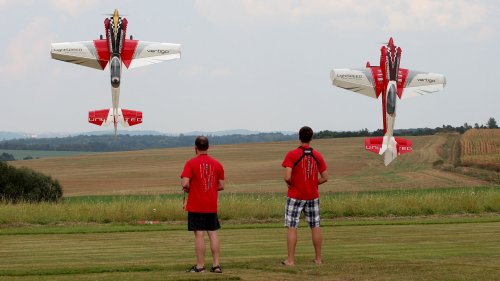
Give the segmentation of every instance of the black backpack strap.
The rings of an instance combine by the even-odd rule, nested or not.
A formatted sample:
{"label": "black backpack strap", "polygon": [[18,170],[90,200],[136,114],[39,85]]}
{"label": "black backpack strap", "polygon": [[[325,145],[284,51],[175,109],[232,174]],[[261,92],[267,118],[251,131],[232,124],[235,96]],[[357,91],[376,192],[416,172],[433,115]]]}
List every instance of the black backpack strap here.
{"label": "black backpack strap", "polygon": [[294,163],[293,168],[295,168],[305,156],[310,156],[315,160],[317,165],[319,165],[319,163],[315,156],[314,156],[313,152],[313,148],[309,147],[310,148],[305,148],[301,146],[299,147],[303,152],[300,158]]}

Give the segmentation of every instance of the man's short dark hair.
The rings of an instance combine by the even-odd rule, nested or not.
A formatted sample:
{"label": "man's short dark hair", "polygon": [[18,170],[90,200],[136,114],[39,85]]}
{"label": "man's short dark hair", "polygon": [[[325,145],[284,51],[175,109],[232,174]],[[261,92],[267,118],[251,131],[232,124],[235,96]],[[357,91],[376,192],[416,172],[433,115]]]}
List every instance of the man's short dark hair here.
{"label": "man's short dark hair", "polygon": [[198,150],[201,151],[207,151],[209,147],[209,142],[207,137],[203,136],[198,136],[195,141],[195,145]]}
{"label": "man's short dark hair", "polygon": [[309,127],[307,126],[303,126],[299,131],[299,138],[302,143],[309,143],[312,139],[313,134],[313,130]]}

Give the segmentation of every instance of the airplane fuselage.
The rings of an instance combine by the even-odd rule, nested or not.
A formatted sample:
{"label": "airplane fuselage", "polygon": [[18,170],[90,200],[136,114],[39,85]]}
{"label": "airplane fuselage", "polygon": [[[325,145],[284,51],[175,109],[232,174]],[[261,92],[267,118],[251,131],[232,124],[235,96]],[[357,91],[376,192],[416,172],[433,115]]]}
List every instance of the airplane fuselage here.
{"label": "airplane fuselage", "polygon": [[392,38],[390,38],[388,45],[381,48],[380,67],[382,73],[383,85],[384,85],[382,93],[382,107],[384,132],[384,136],[392,137],[393,133],[396,114],[396,106],[398,91],[402,91],[402,86],[398,90],[398,81],[401,77],[399,69],[399,65],[401,56],[401,48],[394,45]]}
{"label": "airplane fuselage", "polygon": [[121,53],[122,53],[124,39],[126,35],[127,20],[120,17],[117,10],[115,9],[113,16],[105,19],[104,23],[106,31],[106,38],[108,49],[110,56],[109,65],[110,63],[110,77],[112,96],[113,115],[114,117],[113,124],[114,122],[115,135],[117,130],[117,120],[121,117],[118,109],[119,105],[120,87],[122,67]]}
{"label": "airplane fuselage", "polygon": [[[382,94],[382,109],[383,117],[384,137],[383,144],[389,146],[394,133],[394,129],[396,113],[396,108],[398,88],[398,78],[401,79],[399,71],[399,66],[401,55],[401,48],[394,45],[392,37],[390,39],[387,45],[381,48],[380,67],[383,76],[384,86]],[[384,154],[384,162],[388,164],[395,158],[389,151]]]}

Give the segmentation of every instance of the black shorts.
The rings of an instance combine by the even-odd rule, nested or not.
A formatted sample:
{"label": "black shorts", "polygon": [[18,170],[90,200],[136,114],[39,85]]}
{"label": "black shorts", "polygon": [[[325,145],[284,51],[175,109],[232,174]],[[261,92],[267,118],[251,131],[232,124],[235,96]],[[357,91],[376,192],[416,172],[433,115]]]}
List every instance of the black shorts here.
{"label": "black shorts", "polygon": [[188,212],[188,231],[214,231],[220,229],[220,224],[218,218],[217,213],[202,213]]}

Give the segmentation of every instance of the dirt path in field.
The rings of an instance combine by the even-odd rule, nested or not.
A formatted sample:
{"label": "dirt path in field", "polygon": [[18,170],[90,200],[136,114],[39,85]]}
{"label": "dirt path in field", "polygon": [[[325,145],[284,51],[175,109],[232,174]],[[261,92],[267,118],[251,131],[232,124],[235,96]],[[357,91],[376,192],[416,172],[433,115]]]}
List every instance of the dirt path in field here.
{"label": "dirt path in field", "polygon": [[461,187],[461,186],[465,187],[470,186],[479,186],[490,185],[489,181],[486,181],[456,173],[444,171],[437,169],[429,169],[431,170],[424,171],[423,174],[442,180],[455,183],[456,187]]}
{"label": "dirt path in field", "polygon": [[430,141],[426,142],[424,146],[418,150],[419,157],[418,162],[421,163],[425,162],[432,163],[437,160],[441,159],[441,158],[438,152],[447,143],[449,136],[447,135],[439,135],[435,138]]}
{"label": "dirt path in field", "polygon": [[[492,184],[488,181],[474,177],[468,176],[457,171],[454,172],[442,170],[444,169],[434,168],[436,169],[431,169],[424,172],[427,175],[431,176],[448,181],[455,182],[459,186],[489,185]],[[447,134],[445,138],[439,144],[442,150],[442,156],[441,158],[445,164],[452,167],[456,167],[460,165],[460,144],[461,134]]]}
{"label": "dirt path in field", "polygon": [[449,164],[456,166],[460,163],[460,140],[461,136],[459,135],[457,135],[454,139],[448,152],[449,158]]}

